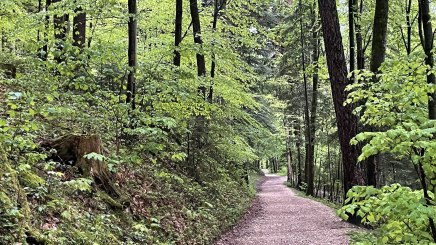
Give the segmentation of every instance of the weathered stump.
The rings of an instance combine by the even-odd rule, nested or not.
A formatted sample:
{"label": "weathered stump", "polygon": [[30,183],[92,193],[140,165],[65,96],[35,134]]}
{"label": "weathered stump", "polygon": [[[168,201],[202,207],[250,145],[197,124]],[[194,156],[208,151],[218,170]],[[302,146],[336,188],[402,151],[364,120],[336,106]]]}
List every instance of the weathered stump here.
{"label": "weathered stump", "polygon": [[[82,175],[88,177],[92,177],[96,185],[107,193],[111,197],[115,199],[124,198],[119,189],[114,183],[113,177],[104,161],[98,160],[94,158],[85,158],[84,156],[90,153],[96,153],[102,155],[104,154],[101,140],[98,135],[79,135],[71,134],[41,143],[41,146],[47,149],[55,149],[56,151],[52,158],[60,162],[71,164],[77,167]],[[118,208],[123,206],[121,205],[113,205],[114,202],[110,201],[110,205]]]}

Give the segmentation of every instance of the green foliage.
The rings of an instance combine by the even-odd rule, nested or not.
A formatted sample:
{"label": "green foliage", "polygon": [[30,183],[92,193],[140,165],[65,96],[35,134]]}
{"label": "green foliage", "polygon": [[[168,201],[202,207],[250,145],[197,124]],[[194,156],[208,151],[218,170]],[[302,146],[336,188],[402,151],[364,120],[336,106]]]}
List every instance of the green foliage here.
{"label": "green foliage", "polygon": [[433,137],[436,132],[436,121],[428,119],[428,94],[435,92],[435,88],[426,83],[427,67],[422,64],[422,57],[412,56],[408,58],[385,62],[381,69],[382,74],[377,75],[378,82],[374,82],[374,74],[362,71],[355,76],[361,81],[348,87],[351,91],[347,103],[360,103],[355,112],[361,115],[361,120],[366,124],[386,129],[375,132],[368,132],[360,133],[352,140],[351,144],[365,143],[359,161],[378,153],[390,153],[399,159],[408,159],[415,165],[415,169],[421,173],[420,179],[426,184],[421,188],[428,188],[429,200],[424,199],[423,190],[416,190],[396,184],[378,189],[371,187],[355,187],[347,193],[346,203],[350,203],[342,208],[338,213],[346,220],[349,214],[355,214],[362,217],[362,221],[377,228],[377,244],[430,244],[434,243],[429,227],[429,220],[436,218],[436,209],[433,202],[435,190],[434,183],[435,169],[433,165],[436,160],[436,142]]}
{"label": "green foliage", "polygon": [[346,220],[349,214],[353,215],[356,211],[358,216],[362,217],[362,222],[377,227],[377,244],[433,244],[433,239],[428,229],[429,225],[429,217],[436,218],[436,209],[432,206],[428,206],[423,199],[423,195],[422,191],[414,191],[409,188],[396,184],[389,186],[385,186],[380,189],[372,187],[365,187],[355,186],[347,194],[347,198],[346,202],[352,203],[341,208],[337,213]]}
{"label": "green foliage", "polygon": [[[9,243],[24,243],[26,236],[52,244],[208,244],[224,230],[234,223],[248,206],[253,194],[253,186],[247,186],[243,178],[248,172],[244,164],[280,155],[281,136],[276,131],[280,124],[272,114],[260,119],[259,115],[270,110],[274,100],[261,94],[254,94],[251,90],[259,81],[252,65],[246,59],[245,50],[259,50],[265,47],[267,31],[253,16],[260,16],[270,1],[230,1],[220,15],[216,32],[210,25],[214,5],[200,4],[203,46],[194,45],[190,23],[189,1],[184,0],[183,31],[187,33],[178,49],[182,57],[182,67],[173,67],[172,62],[174,51],[173,23],[175,5],[173,0],[138,2],[138,66],[135,73],[137,88],[135,111],[126,102],[126,78],[129,70],[127,59],[127,0],[64,0],[51,4],[47,11],[34,0],[7,1],[0,2],[0,27],[2,38],[2,49],[0,53],[0,146],[2,162],[8,162],[0,168],[0,240]],[[100,153],[86,152],[85,159],[104,163],[112,183],[102,183],[95,173],[100,169],[92,169],[91,174],[81,173],[73,160],[65,162],[56,158],[56,150],[44,149],[40,143],[68,134],[100,135],[103,145]],[[79,5],[87,15],[87,46],[82,50],[73,46],[71,22]],[[197,51],[203,53],[209,68],[213,53],[217,69],[214,76],[198,77],[195,60]],[[70,25],[65,40],[55,40],[54,17],[68,14]],[[198,117],[205,118],[205,129],[201,137],[204,146],[198,150],[192,144]],[[204,85],[208,88],[213,83],[214,95],[212,104],[198,96],[198,86]],[[126,197],[104,192],[103,184],[115,185]],[[15,77],[9,77],[3,64],[12,65],[17,71]],[[61,57],[63,61],[58,63],[54,57]],[[42,50],[46,44],[48,53]]]}

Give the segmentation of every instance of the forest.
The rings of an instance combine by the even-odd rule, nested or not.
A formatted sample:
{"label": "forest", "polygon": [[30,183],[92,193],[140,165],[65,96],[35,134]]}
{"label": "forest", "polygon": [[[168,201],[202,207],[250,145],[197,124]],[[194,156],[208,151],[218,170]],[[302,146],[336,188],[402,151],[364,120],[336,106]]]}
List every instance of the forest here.
{"label": "forest", "polygon": [[[345,243],[288,240],[271,244],[436,244],[436,81],[434,63],[434,46],[436,5],[429,0],[63,0],[0,0],[0,244],[246,244],[219,239],[226,232],[239,228],[234,224],[256,215],[256,205],[263,205],[256,193],[262,193],[273,185],[290,187],[280,191],[303,195],[298,202],[309,197],[337,207],[336,214],[343,222],[361,227],[359,233],[344,232]],[[286,222],[303,222],[285,211],[292,206],[303,209],[292,195],[280,207],[286,216],[273,216]]]}

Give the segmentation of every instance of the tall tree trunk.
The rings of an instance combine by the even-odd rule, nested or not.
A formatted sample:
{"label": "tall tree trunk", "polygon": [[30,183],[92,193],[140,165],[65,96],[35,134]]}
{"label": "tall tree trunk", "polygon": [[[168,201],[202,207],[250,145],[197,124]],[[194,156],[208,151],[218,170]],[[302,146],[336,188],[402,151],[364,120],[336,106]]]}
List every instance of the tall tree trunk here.
{"label": "tall tree trunk", "polygon": [[[433,31],[431,21],[430,9],[430,5],[429,0],[419,0],[419,26],[420,32],[424,36],[420,38],[426,55],[425,63],[428,67],[428,70],[431,71],[434,66],[434,59],[432,50],[433,48]],[[431,197],[427,193],[428,186],[426,174],[422,165],[420,162],[419,166],[421,183],[424,193],[424,197],[428,206],[432,205],[433,201]],[[436,120],[436,92],[429,95],[428,107],[429,115],[429,120]],[[429,223],[432,234],[433,240],[436,241],[436,227],[433,218],[429,218]],[[429,86],[435,86],[436,83],[435,76],[432,72],[427,74],[427,82]],[[435,181],[433,179],[431,182]]]}
{"label": "tall tree trunk", "polygon": [[126,103],[131,105],[131,109],[132,107],[133,111],[136,107],[135,101],[136,89],[136,80],[135,76],[137,65],[137,6],[137,0],[128,0],[129,21],[128,24],[128,59],[129,71],[127,84],[126,99]]}
{"label": "tall tree trunk", "polygon": [[410,55],[411,51],[411,45],[412,25],[410,17],[411,11],[412,0],[405,0],[406,2],[406,15],[407,35],[405,42],[406,49],[407,53],[407,55]]}
{"label": "tall tree trunk", "polygon": [[[198,116],[195,118],[194,125],[192,131],[192,135],[191,139],[193,142],[189,144],[193,149],[189,151],[192,153],[187,157],[189,164],[189,170],[191,174],[197,181],[201,181],[200,178],[199,173],[197,170],[197,162],[201,161],[200,153],[204,145],[201,138],[204,138],[205,130],[206,125],[204,116]],[[197,0],[190,0],[190,12],[193,30],[194,43],[199,46],[198,49],[202,50],[203,41],[201,34],[201,25]],[[203,78],[206,77],[206,67],[204,54],[200,51],[196,53],[197,68],[197,72],[198,76]],[[206,88],[204,84],[199,84],[198,91],[204,100],[206,100]]]}
{"label": "tall tree trunk", "polygon": [[353,186],[359,184],[356,172],[357,159],[359,154],[359,149],[355,146],[350,145],[350,140],[357,134],[357,118],[352,112],[354,108],[350,105],[343,106],[349,92],[344,90],[348,84],[346,62],[343,47],[336,2],[335,0],[318,0],[325,46],[328,68],[329,72],[337,124],[340,144],[342,152],[344,180],[344,194]]}
{"label": "tall tree trunk", "polygon": [[[218,19],[220,12],[224,7],[226,4],[226,0],[214,0],[214,9],[212,25],[212,30],[215,35],[216,32],[218,20]],[[213,100],[213,87],[215,74],[216,68],[215,52],[214,51],[212,47],[211,62],[211,81],[209,89],[208,100],[211,104]],[[214,46],[215,42],[213,39],[212,43],[213,48]]]}
{"label": "tall tree trunk", "polygon": [[76,14],[73,19],[73,46],[77,47],[82,50],[85,48],[86,40],[86,12],[84,12],[81,6],[80,6],[75,9],[75,14]]}
{"label": "tall tree trunk", "polygon": [[304,35],[303,18],[302,0],[299,1],[300,15],[300,34],[301,56],[301,63],[303,75],[304,91],[305,104],[304,108],[305,118],[304,116],[305,122],[305,136],[306,140],[305,145],[306,152],[305,163],[305,180],[307,184],[306,194],[313,196],[314,190],[314,179],[313,166],[310,166],[310,157],[312,153],[310,152],[311,148],[310,144],[311,136],[311,128],[309,110],[308,87],[307,82],[305,58],[305,52],[306,52],[304,43],[305,43]]}
{"label": "tall tree trunk", "polygon": [[179,48],[180,48],[180,44],[182,40],[182,30],[183,10],[183,0],[176,0],[176,9],[175,28],[175,42],[174,59],[173,64],[178,67],[180,67],[181,63],[181,56]]}
{"label": "tall tree trunk", "polygon": [[[372,48],[370,65],[370,69],[373,73],[377,74],[379,69],[385,58],[386,50],[387,30],[389,7],[389,0],[377,0],[376,3],[374,19],[373,30]],[[369,156],[364,162],[367,169],[367,185],[377,186],[377,171],[376,162],[377,156]],[[373,127],[365,126],[365,131],[373,131]],[[376,81],[377,77],[373,77],[375,83]]]}
{"label": "tall tree trunk", "polygon": [[302,170],[301,151],[301,127],[299,122],[297,122],[297,124],[295,127],[295,132],[296,140],[295,142],[297,150],[297,175],[296,186],[298,189],[302,182]]}
{"label": "tall tree trunk", "polygon": [[[201,26],[198,7],[197,0],[190,0],[190,9],[193,29],[194,39],[194,43],[200,46],[201,49],[203,43],[201,35]],[[198,76],[203,77],[207,76],[206,75],[205,57],[204,56],[201,52],[197,52],[196,56]],[[199,91],[205,100],[206,96],[206,89],[204,85],[200,85],[199,87]]]}
{"label": "tall tree trunk", "polygon": [[[318,88],[319,78],[318,71],[319,49],[319,45],[318,28],[317,24],[318,20],[316,10],[316,0],[313,5],[311,13],[312,17],[312,27],[313,31],[312,36],[312,64],[314,67],[312,78],[312,98],[310,112],[310,131],[309,148],[310,146],[309,152],[308,165],[310,173],[314,174],[315,148],[316,127],[317,109]],[[313,174],[311,179],[313,180]]]}
{"label": "tall tree trunk", "polygon": [[50,5],[51,5],[51,0],[46,0],[45,9],[46,13],[45,18],[45,24],[44,41],[44,45],[42,48],[42,53],[41,57],[43,61],[46,61],[48,58],[48,36],[50,21],[50,17],[48,13]]}
{"label": "tall tree trunk", "polygon": [[[355,29],[354,18],[356,9],[355,8],[355,1],[357,0],[348,0],[348,6],[349,34],[349,49],[350,54],[349,61],[350,68],[349,70],[350,72],[354,72],[355,68],[355,39],[355,32],[354,27]],[[354,80],[354,76],[352,73],[351,80],[351,84]]]}
{"label": "tall tree trunk", "polygon": [[292,185],[294,184],[293,175],[292,160],[292,152],[290,139],[291,137],[291,130],[288,130],[287,133],[286,147],[287,151],[287,182],[291,184]]}
{"label": "tall tree trunk", "polygon": [[[434,59],[432,51],[433,47],[433,31],[431,21],[429,0],[420,0],[420,16],[422,25],[423,39],[423,45],[424,51],[426,55],[425,62],[431,71],[434,66]],[[429,94],[429,101],[428,105],[429,113],[429,119],[436,119],[436,93],[432,93],[434,94]],[[435,86],[436,82],[434,73],[428,73],[427,78],[427,84]]]}
{"label": "tall tree trunk", "polygon": [[389,0],[376,0],[376,5],[375,10],[373,30],[372,47],[371,59],[370,64],[370,70],[375,73],[378,73],[378,70],[382,63],[384,62],[386,50],[387,30],[388,17],[389,7]]}
{"label": "tall tree trunk", "polygon": [[[65,14],[61,15],[54,15],[54,34],[56,42],[57,53],[55,56],[55,60],[59,63],[63,62],[65,59],[63,52],[65,43],[67,37],[68,27],[69,16],[68,14]],[[52,0],[52,3],[56,3],[61,2],[61,0]]]}
{"label": "tall tree trunk", "polygon": [[357,21],[354,21],[355,25],[356,39],[357,65],[357,69],[360,70],[365,69],[365,58],[363,44],[362,30],[360,22],[360,20],[363,10],[363,0],[360,1],[360,4],[357,4],[358,0],[354,0],[356,4],[355,3],[355,9],[359,9],[359,11],[357,15]]}

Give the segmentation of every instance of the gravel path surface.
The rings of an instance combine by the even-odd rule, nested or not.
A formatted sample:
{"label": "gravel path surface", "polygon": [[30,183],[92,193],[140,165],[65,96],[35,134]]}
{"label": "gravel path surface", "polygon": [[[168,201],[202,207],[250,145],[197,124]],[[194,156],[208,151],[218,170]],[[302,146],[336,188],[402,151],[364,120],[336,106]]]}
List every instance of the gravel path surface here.
{"label": "gravel path surface", "polygon": [[225,234],[217,241],[215,245],[246,245],[250,244],[261,245],[307,245],[311,244],[316,245],[337,245],[348,244],[347,232],[354,227],[337,217],[332,209],[322,204],[312,200],[298,196],[290,189],[282,184],[287,178],[271,175],[267,175],[265,181],[261,184],[258,196],[255,200],[252,207],[241,221],[231,230]]}

